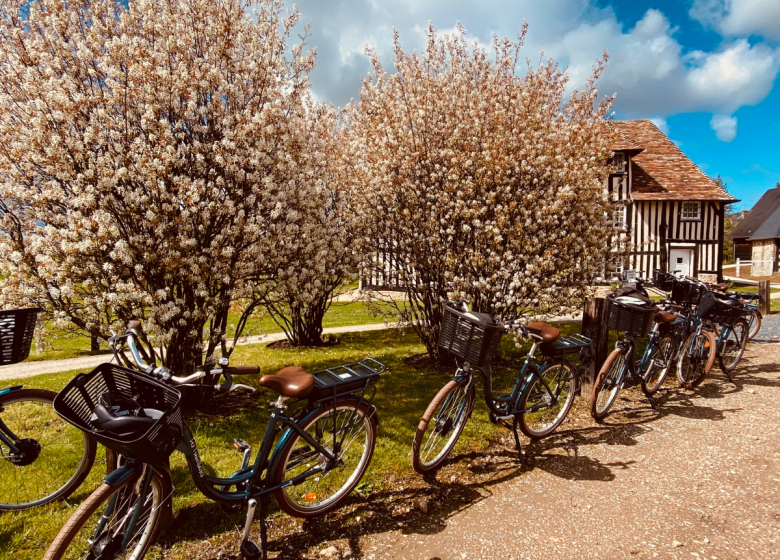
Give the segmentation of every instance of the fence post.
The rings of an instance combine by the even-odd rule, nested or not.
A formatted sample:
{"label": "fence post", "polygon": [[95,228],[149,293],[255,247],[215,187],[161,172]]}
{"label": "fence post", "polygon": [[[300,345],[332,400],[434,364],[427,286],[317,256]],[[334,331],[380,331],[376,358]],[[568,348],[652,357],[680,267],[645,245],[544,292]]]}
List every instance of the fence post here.
{"label": "fence post", "polygon": [[609,333],[606,314],[607,306],[607,301],[604,297],[586,298],[584,306],[582,325],[582,335],[593,340],[593,346],[589,355],[584,358],[583,369],[580,379],[581,385],[581,394],[583,398],[589,399],[596,376],[607,357]]}
{"label": "fence post", "polygon": [[759,280],[759,311],[765,316],[769,315],[770,309],[770,280]]}
{"label": "fence post", "polygon": [[740,260],[738,257],[736,260],[736,277],[741,277],[740,274]]}

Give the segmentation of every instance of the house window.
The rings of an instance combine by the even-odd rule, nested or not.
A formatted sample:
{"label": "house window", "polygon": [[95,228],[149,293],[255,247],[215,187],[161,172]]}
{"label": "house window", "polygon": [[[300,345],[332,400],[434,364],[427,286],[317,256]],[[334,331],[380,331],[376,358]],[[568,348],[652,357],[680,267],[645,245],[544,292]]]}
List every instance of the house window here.
{"label": "house window", "polygon": [[614,167],[616,172],[621,173],[626,171],[626,160],[624,152],[616,152],[613,157],[613,161]]}
{"label": "house window", "polygon": [[613,228],[625,231],[626,229],[626,206],[623,204],[617,204],[613,206],[613,212],[612,216],[613,220]]}
{"label": "house window", "polygon": [[701,203],[698,201],[686,201],[682,203],[681,212],[681,219],[684,221],[695,221],[701,219]]}
{"label": "house window", "polygon": [[615,257],[610,258],[608,264],[608,278],[612,279],[616,278],[618,279],[622,278],[624,267],[623,261],[623,257],[613,256]]}

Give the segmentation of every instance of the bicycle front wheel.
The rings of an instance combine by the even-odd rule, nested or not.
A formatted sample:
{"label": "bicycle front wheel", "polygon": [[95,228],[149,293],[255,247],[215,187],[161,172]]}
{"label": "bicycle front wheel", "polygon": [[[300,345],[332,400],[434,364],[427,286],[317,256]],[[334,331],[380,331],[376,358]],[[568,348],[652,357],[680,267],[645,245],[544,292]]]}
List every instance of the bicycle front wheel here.
{"label": "bicycle front wheel", "polygon": [[426,475],[438,469],[455,446],[463,430],[473,408],[474,400],[474,383],[458,382],[452,379],[441,389],[428,406],[419,423],[412,445],[411,460],[414,470],[420,474]]}
{"label": "bicycle front wheel", "polygon": [[[275,492],[276,501],[282,510],[292,516],[307,518],[326,513],[338,507],[348,496],[362,478],[370,462],[375,446],[377,422],[375,411],[364,402],[356,399],[338,401],[335,407],[328,405],[320,409],[300,426],[311,438],[337,457],[337,464],[328,471],[305,478],[302,482],[285,487]],[[328,458],[314,448],[297,432],[293,434],[278,452],[282,454],[272,477],[274,487],[327,463]]]}
{"label": "bicycle front wheel", "polygon": [[748,339],[749,332],[749,328],[747,323],[744,319],[740,319],[731,326],[724,342],[724,346],[718,357],[721,370],[727,373],[733,371],[741,360],[745,350]]}
{"label": "bicycle front wheel", "polygon": [[620,390],[626,367],[626,354],[622,349],[616,348],[608,357],[604,363],[597,377],[592,390],[590,405],[590,412],[592,417],[597,420],[603,419],[608,413],[615,401]]}
{"label": "bicycle front wheel", "polygon": [[88,497],[68,520],[47,551],[44,560],[74,559],[112,559],[141,560],[155,539],[166,511],[164,504],[170,497],[170,486],[158,471],[152,471],[149,487],[144,492],[144,476],[134,476],[116,486],[102,485]]}
{"label": "bicycle front wheel", "polygon": [[532,439],[539,439],[550,435],[565,419],[572,406],[576,390],[576,380],[573,366],[566,361],[551,364],[542,370],[538,374],[520,396],[518,409],[528,411],[518,415],[518,425],[523,434]]}
{"label": "bicycle front wheel", "polygon": [[751,314],[749,320],[749,339],[753,339],[757,335],[760,330],[762,323],[762,316],[761,311],[755,310]]}
{"label": "bicycle front wheel", "polygon": [[682,388],[692,389],[702,383],[711,369],[715,359],[716,349],[716,342],[713,334],[710,330],[701,329],[698,336],[696,332],[690,334],[682,346],[677,364],[677,377]]}
{"label": "bicycle front wheel", "polygon": [[[80,486],[89,473],[95,458],[97,444],[84,433],[58,416],[53,408],[52,403],[57,393],[38,389],[23,389],[0,396],[0,511],[20,510],[34,507],[67,497]],[[5,440],[19,439],[14,444],[18,451],[12,451]]]}
{"label": "bicycle front wheel", "polygon": [[674,340],[672,336],[667,334],[662,337],[652,349],[647,364],[647,370],[641,375],[644,381],[646,394],[650,395],[656,393],[662,385],[667,375],[672,359]]}

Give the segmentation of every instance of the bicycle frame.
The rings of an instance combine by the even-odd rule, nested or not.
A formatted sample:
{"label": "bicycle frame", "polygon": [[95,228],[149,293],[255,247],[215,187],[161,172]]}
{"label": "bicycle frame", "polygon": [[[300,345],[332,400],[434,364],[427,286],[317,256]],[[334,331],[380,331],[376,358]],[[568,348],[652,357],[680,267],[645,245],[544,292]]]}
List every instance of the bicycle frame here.
{"label": "bicycle frame", "polygon": [[[20,438],[10,430],[0,416],[0,440],[4,445],[8,447],[12,455],[19,452],[18,448],[15,444],[20,441]],[[23,386],[19,385],[0,390],[0,396],[12,393],[21,390]],[[10,457],[3,456],[2,459],[11,460]],[[2,409],[0,407],[0,414],[2,413]]]}

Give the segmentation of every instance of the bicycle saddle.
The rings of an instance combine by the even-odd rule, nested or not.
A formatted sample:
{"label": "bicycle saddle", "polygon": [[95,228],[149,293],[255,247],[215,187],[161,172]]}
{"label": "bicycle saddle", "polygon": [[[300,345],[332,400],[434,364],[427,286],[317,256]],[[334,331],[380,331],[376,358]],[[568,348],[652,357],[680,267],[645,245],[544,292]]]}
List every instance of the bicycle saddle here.
{"label": "bicycle saddle", "polygon": [[716,290],[722,291],[726,291],[728,289],[729,285],[725,283],[719,283],[717,284],[713,284],[712,287]]}
{"label": "bicycle saddle", "polygon": [[285,397],[298,398],[304,398],[308,396],[314,388],[314,376],[307,372],[302,368],[298,366],[289,366],[281,370],[275,375],[264,375],[259,380],[259,385],[268,388],[277,393]]}
{"label": "bicycle saddle", "polygon": [[543,322],[534,322],[525,326],[529,333],[542,337],[542,342],[549,343],[556,341],[560,335],[559,329],[556,328]]}
{"label": "bicycle saddle", "polygon": [[664,311],[659,311],[654,315],[654,320],[659,323],[672,323],[676,318],[676,314]]}

